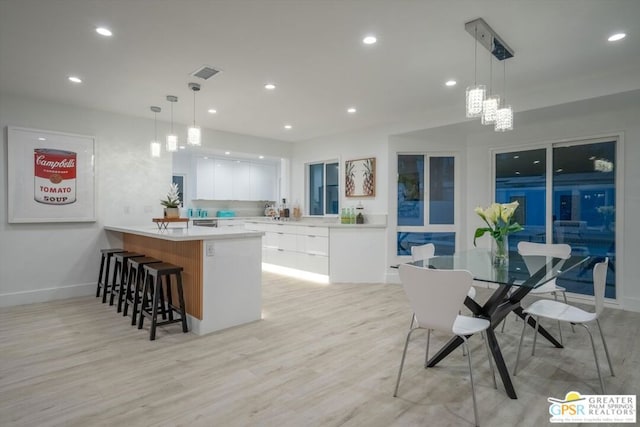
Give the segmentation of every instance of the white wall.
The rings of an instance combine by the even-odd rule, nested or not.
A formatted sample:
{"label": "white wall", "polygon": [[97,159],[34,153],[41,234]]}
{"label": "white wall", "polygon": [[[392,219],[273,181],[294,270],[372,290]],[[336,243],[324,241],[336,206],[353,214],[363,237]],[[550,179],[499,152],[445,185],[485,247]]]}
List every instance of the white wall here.
{"label": "white wall", "polygon": [[[0,157],[3,172],[0,176],[1,201],[0,212],[0,306],[20,304],[94,293],[99,265],[99,249],[122,244],[117,237],[103,231],[104,224],[119,225],[151,224],[150,218],[162,215],[162,207],[158,201],[166,195],[172,176],[172,159],[165,154],[159,159],[151,159],[149,152],[149,143],[154,131],[153,118],[144,119],[63,105],[47,101],[2,94],[0,98],[0,126],[2,130]],[[93,223],[61,223],[7,224],[7,126],[15,126],[96,136],[96,203],[97,221]],[[239,151],[251,150],[273,156],[288,155],[290,143],[269,140],[203,129],[203,143],[205,147],[230,146]],[[169,126],[158,121],[158,134],[162,135]],[[186,135],[186,128],[178,125],[177,132]]]}
{"label": "white wall", "polygon": [[341,173],[346,159],[377,156],[376,198],[367,201],[367,208],[389,214],[387,246],[387,261],[389,265],[395,263],[395,212],[390,211],[395,204],[396,166],[396,153],[416,151],[436,152],[451,151],[460,153],[458,165],[462,170],[460,176],[463,194],[460,205],[462,225],[460,240],[463,249],[471,246],[473,233],[479,220],[472,210],[476,206],[491,203],[493,183],[491,164],[491,150],[500,147],[518,147],[545,142],[623,134],[624,138],[624,157],[617,162],[624,165],[623,189],[624,217],[629,225],[620,230],[622,244],[617,264],[619,297],[618,302],[622,308],[640,311],[640,284],[636,279],[640,274],[640,265],[633,254],[640,252],[640,228],[632,226],[634,218],[640,217],[640,186],[632,184],[640,182],[640,120],[640,90],[515,114],[515,131],[499,134],[473,120],[457,124],[396,135],[393,127],[370,129],[366,131],[315,139],[294,147],[292,178],[294,194],[303,201],[304,163],[336,157],[341,160]]}

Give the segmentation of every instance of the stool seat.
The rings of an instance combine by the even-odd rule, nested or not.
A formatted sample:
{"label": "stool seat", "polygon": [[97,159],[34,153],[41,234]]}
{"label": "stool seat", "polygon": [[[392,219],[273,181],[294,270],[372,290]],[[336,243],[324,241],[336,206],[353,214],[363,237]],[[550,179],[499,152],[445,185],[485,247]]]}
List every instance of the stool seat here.
{"label": "stool seat", "polygon": [[[118,297],[117,311],[118,313],[122,311],[122,305],[124,298],[124,286],[125,286],[128,274],[127,266],[127,262],[130,258],[143,257],[146,255],[140,253],[125,251],[123,252],[116,253],[113,255],[114,261],[114,272],[111,285],[111,290],[109,304],[113,306],[115,297]],[[117,283],[117,279],[119,276],[119,283]]]}
{"label": "stool seat", "polygon": [[105,303],[106,299],[107,290],[109,285],[109,276],[110,266],[113,255],[117,253],[124,252],[124,249],[118,248],[106,248],[100,250],[101,256],[100,266],[98,279],[96,287],[96,298],[100,296],[101,288],[103,291],[103,295],[102,302]]}
{"label": "stool seat", "polygon": [[[150,340],[155,340],[156,330],[156,326],[180,322],[184,333],[188,332],[186,313],[182,282],[182,274],[183,268],[179,266],[162,262],[143,265],[144,275],[145,275],[139,321],[138,322],[138,329],[142,329],[145,316],[151,318],[150,336]],[[179,302],[179,306],[173,305],[171,276],[175,277],[176,286]],[[159,322],[157,318],[158,310],[162,311],[163,319],[165,310],[168,311],[169,320],[164,320]],[[166,305],[164,300],[163,293],[166,295]],[[174,318],[174,313],[178,315],[178,318]]]}
{"label": "stool seat", "polygon": [[131,324],[132,326],[136,324],[137,314],[138,313],[141,293],[144,280],[144,275],[143,266],[147,264],[155,264],[160,263],[163,261],[151,257],[144,256],[140,257],[128,258],[128,275],[124,293],[124,303],[123,316],[127,316],[129,304],[132,303],[132,317]]}

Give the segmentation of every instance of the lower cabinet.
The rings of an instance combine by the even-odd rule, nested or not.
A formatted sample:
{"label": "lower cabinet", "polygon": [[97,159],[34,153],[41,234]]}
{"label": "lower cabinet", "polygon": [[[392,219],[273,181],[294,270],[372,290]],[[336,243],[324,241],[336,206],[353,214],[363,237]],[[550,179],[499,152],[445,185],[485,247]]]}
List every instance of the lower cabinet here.
{"label": "lower cabinet", "polygon": [[324,275],[329,275],[329,254],[328,227],[309,226],[280,223],[245,223],[247,229],[266,232],[263,238],[263,262]]}

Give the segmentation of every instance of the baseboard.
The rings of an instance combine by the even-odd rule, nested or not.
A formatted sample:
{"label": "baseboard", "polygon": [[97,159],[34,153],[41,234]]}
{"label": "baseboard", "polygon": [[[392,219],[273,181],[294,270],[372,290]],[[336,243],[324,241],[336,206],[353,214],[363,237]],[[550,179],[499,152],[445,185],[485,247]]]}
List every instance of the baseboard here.
{"label": "baseboard", "polygon": [[5,307],[28,304],[46,302],[50,301],[91,295],[95,295],[96,289],[96,283],[81,284],[59,287],[17,292],[0,294],[0,307]]}
{"label": "baseboard", "polygon": [[621,303],[622,309],[628,311],[636,312],[640,312],[640,298],[629,297],[625,297]]}

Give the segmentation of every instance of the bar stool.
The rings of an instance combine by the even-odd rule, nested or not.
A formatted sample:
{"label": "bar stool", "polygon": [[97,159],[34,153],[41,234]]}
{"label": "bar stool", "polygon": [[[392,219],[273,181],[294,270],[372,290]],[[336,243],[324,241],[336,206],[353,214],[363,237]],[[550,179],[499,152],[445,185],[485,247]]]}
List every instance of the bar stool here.
{"label": "bar stool", "polygon": [[101,260],[99,273],[96,290],[96,298],[100,297],[100,290],[104,288],[102,303],[106,302],[107,289],[109,285],[109,274],[111,261],[114,254],[119,253],[125,251],[120,248],[111,248],[109,249],[101,249]]}
{"label": "bar stool", "polygon": [[[145,274],[144,287],[142,294],[142,300],[138,325],[138,329],[142,329],[145,315],[151,318],[150,336],[150,340],[155,340],[156,326],[180,322],[182,323],[182,329],[184,333],[188,333],[185,304],[182,283],[182,267],[167,263],[143,265]],[[161,299],[162,286],[163,282],[165,286],[167,299],[166,304],[168,311],[169,319],[158,322],[157,319],[158,309],[164,309],[164,303]],[[175,276],[179,301],[179,307],[173,304],[171,286],[171,275]],[[179,315],[179,318],[174,318],[174,312]]]}
{"label": "bar stool", "polygon": [[123,316],[127,316],[129,304],[132,303],[132,317],[131,324],[132,326],[136,324],[137,315],[141,298],[141,286],[144,282],[144,275],[143,266],[149,264],[161,263],[163,261],[150,257],[137,257],[128,259],[128,275],[124,295],[124,303]]}
{"label": "bar stool", "polygon": [[[115,296],[118,295],[118,300],[117,311],[118,313],[122,311],[122,305],[124,293],[123,288],[126,282],[128,272],[126,266],[129,259],[137,257],[143,257],[146,255],[138,253],[126,251],[114,254],[114,272],[111,285],[109,305],[113,305]],[[119,283],[116,283],[119,275]]]}

